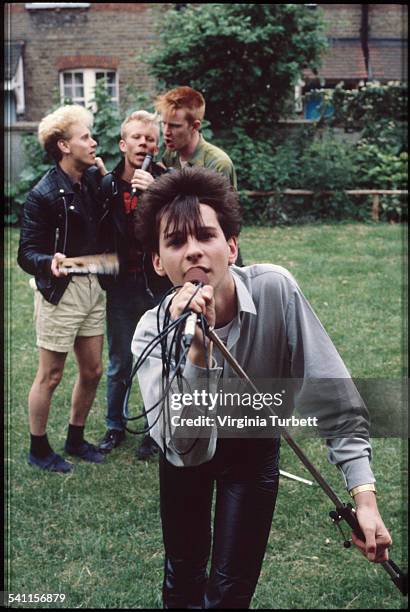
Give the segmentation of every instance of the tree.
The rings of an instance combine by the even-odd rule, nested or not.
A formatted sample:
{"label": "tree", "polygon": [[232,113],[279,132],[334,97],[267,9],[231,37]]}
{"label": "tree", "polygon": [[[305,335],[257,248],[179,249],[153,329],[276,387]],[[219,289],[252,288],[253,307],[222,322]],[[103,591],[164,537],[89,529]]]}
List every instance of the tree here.
{"label": "tree", "polygon": [[321,53],[326,44],[323,25],[317,11],[313,11],[302,4],[210,4],[189,4],[181,11],[170,10],[162,20],[159,46],[147,59],[151,74],[157,78],[162,89],[188,84],[204,95],[207,105],[206,115],[213,129],[230,128],[240,126],[250,131],[256,126],[269,126],[287,113],[294,86],[305,68],[317,69]]}

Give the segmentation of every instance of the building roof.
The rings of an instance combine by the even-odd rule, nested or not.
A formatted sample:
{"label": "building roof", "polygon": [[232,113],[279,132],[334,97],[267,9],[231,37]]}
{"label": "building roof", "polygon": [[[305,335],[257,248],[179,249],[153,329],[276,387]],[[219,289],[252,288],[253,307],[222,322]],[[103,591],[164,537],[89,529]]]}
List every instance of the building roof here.
{"label": "building roof", "polygon": [[317,78],[322,78],[328,80],[338,80],[367,79],[367,73],[361,44],[359,40],[338,40],[334,39],[329,41],[330,45],[326,50],[323,56],[322,66],[318,69],[318,74],[315,76],[311,70],[304,71],[304,77],[308,79]]}
{"label": "building roof", "polygon": [[324,51],[322,65],[315,76],[311,70],[304,71],[304,79],[322,78],[326,80],[337,81],[365,80],[370,79],[385,81],[407,80],[407,41],[398,39],[370,39],[368,44],[370,61],[371,75],[367,74],[362,47],[360,40],[344,39],[334,39],[329,41],[329,47]]}
{"label": "building roof", "polygon": [[370,64],[372,73],[371,75],[373,79],[387,81],[399,81],[407,80],[408,76],[407,72],[408,68],[407,59],[407,41],[401,40],[370,40],[369,44]]}
{"label": "building roof", "polygon": [[22,55],[24,44],[24,42],[6,42],[5,45],[5,77],[4,77],[6,81],[12,80],[16,74],[18,66],[19,60]]}

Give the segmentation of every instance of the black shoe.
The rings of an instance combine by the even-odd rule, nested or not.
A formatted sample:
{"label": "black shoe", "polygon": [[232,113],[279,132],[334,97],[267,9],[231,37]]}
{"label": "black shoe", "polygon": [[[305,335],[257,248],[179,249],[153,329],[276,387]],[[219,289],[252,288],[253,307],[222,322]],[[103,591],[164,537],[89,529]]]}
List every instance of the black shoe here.
{"label": "black shoe", "polygon": [[137,459],[142,460],[146,460],[154,456],[158,453],[158,447],[154,440],[148,435],[145,435],[139,447],[136,451],[136,455]]}
{"label": "black shoe", "polygon": [[103,438],[99,443],[98,450],[103,453],[107,453],[111,452],[114,448],[118,447],[125,439],[125,432],[122,430],[108,429],[105,434]]}
{"label": "black shoe", "polygon": [[65,450],[68,454],[79,457],[85,461],[92,463],[103,463],[105,460],[104,454],[98,451],[98,449],[93,445],[84,440],[79,446],[72,446],[66,443],[65,446]]}
{"label": "black shoe", "polygon": [[47,471],[63,473],[70,473],[74,468],[73,463],[67,462],[63,457],[53,452],[44,458],[40,458],[36,457],[30,452],[28,456],[28,461],[29,465],[39,467],[39,468]]}

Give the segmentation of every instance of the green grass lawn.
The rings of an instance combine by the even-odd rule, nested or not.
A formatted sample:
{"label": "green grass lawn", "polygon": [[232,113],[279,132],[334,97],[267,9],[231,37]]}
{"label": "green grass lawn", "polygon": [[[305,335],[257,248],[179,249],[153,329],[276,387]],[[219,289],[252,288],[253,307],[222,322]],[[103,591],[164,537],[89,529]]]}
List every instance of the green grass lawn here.
{"label": "green grass lawn", "polygon": [[[73,475],[46,474],[27,466],[28,445],[27,396],[37,368],[32,297],[28,276],[15,264],[19,231],[12,229],[6,237],[5,275],[8,285],[6,314],[7,470],[8,543],[7,548],[9,593],[65,593],[65,603],[13,604],[17,607],[105,608],[116,609],[161,608],[163,550],[159,515],[157,461],[139,462],[133,458],[137,440],[129,435],[124,445],[112,453],[103,466],[78,463]],[[404,242],[403,227],[384,224],[331,224],[281,228],[244,228],[241,240],[241,250],[245,263],[270,262],[284,266],[293,273],[337,347],[354,378],[398,379],[404,374]],[[355,550],[344,550],[340,536],[327,515],[333,506],[316,485],[311,487],[282,478],[267,551],[252,607],[260,609],[389,609],[406,608],[407,603],[381,568],[369,563]],[[406,447],[402,439],[375,439],[373,467],[378,483],[378,506],[393,536],[392,559],[406,567]],[[73,355],[68,357],[63,381],[54,395],[48,430],[50,442],[57,452],[62,450],[66,434],[71,392],[76,374]],[[302,440],[303,448],[346,502],[348,498],[338,471],[326,461],[326,448],[320,440]],[[105,432],[105,382],[103,378],[85,431],[88,440],[96,442]],[[289,448],[282,444],[281,468],[306,478],[310,477]]]}

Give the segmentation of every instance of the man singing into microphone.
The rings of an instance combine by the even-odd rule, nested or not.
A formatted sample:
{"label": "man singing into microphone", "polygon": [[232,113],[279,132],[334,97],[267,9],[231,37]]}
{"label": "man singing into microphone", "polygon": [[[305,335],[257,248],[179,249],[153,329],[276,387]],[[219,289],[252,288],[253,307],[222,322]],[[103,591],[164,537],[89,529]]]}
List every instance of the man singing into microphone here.
{"label": "man singing into microphone", "polygon": [[[187,307],[194,312],[203,314],[236,359],[253,379],[306,378],[348,378],[349,374],[334,346],[290,273],[280,266],[261,264],[240,268],[234,265],[237,256],[240,215],[237,197],[223,176],[204,168],[186,168],[160,178],[146,190],[138,214],[139,235],[147,251],[151,251],[155,270],[161,276],[167,276],[179,288],[170,305],[170,318],[176,320]],[[178,453],[170,440],[168,424],[163,428],[157,419],[159,406],[148,415],[152,434],[163,452],[160,458],[160,485],[161,515],[165,552],[163,595],[165,608],[243,609],[249,607],[258,579],[267,542],[277,494],[279,471],[279,438],[200,438],[191,452]],[[377,510],[373,474],[369,464],[370,444],[366,438],[329,440],[330,460],[343,471],[348,489],[354,497],[358,519],[366,540],[352,539],[371,561],[386,561],[391,538]],[[218,351],[213,350],[213,361],[207,370],[201,329],[197,326],[183,373],[188,389],[202,388],[208,372],[211,383],[220,376],[235,376]],[[147,412],[160,399],[163,368],[161,346],[153,349],[139,370],[139,382]],[[158,334],[157,308],[144,314],[137,327],[131,346],[137,358]],[[200,289],[188,280],[196,268],[208,282]],[[211,537],[211,516],[213,489],[216,483],[216,500],[212,542]],[[209,578],[206,570],[212,544],[212,560]],[[158,314],[162,321],[169,299]]]}
{"label": "man singing into microphone", "polygon": [[[155,304],[151,291],[156,295],[160,294],[169,287],[168,283],[156,275],[152,269],[151,257],[145,258],[139,243],[135,238],[134,229],[134,215],[140,195],[165,169],[157,164],[152,159],[158,150],[159,132],[159,122],[155,115],[140,109],[128,116],[121,125],[119,147],[124,157],[113,171],[105,175],[102,182],[102,190],[106,206],[111,210],[113,250],[118,253],[120,261],[120,272],[118,276],[105,277],[102,282],[107,298],[107,332],[109,355],[109,363],[107,375],[107,430],[99,445],[99,450],[104,453],[108,453],[121,444],[125,437],[123,407],[126,385],[132,366],[131,341],[137,323],[144,312]],[[146,459],[156,452],[157,448],[151,437],[146,435],[137,451],[137,458]]]}

